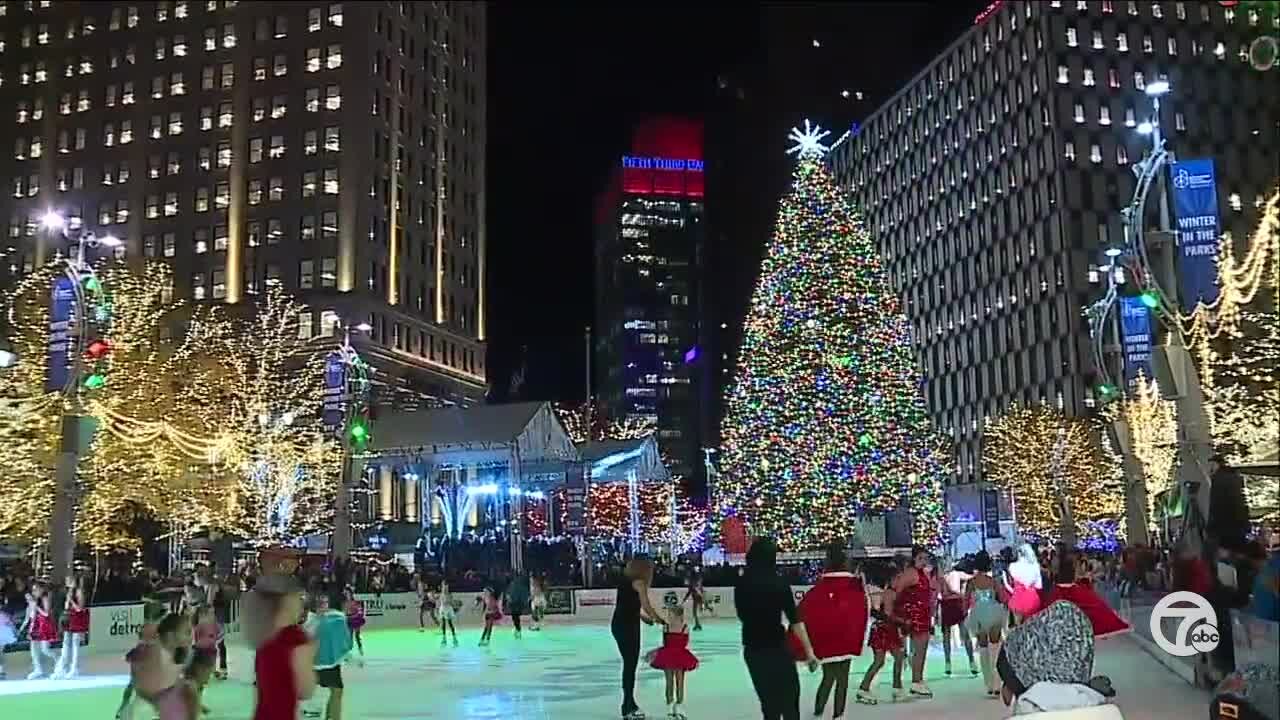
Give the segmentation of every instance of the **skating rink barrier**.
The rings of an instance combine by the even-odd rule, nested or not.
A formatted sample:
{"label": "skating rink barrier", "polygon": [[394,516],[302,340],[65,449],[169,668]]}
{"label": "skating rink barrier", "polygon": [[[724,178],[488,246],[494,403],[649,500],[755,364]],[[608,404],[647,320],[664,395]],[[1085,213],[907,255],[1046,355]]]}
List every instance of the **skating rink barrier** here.
{"label": "skating rink barrier", "polygon": [[[125,653],[135,645],[144,621],[144,604],[138,602],[90,606],[91,630],[86,642],[88,651],[94,653]],[[617,590],[613,588],[593,589],[550,588],[547,592],[549,622],[565,621],[607,622],[613,614]],[[419,602],[416,593],[384,593],[380,595],[359,593],[356,598],[364,603],[368,630],[413,628],[419,626]],[[483,623],[483,609],[478,605],[479,593],[455,593],[453,597],[456,625],[475,626]],[[700,617],[734,615],[734,589],[730,587],[710,587],[704,589],[704,598],[711,611],[701,610]],[[650,601],[655,608],[670,607],[684,602],[686,588],[655,588],[650,590]],[[225,631],[229,642],[237,641],[241,633],[238,602],[232,602]],[[797,603],[812,586],[791,586]],[[26,651],[25,642],[8,646],[7,652]],[[873,601],[880,591],[873,587],[871,591]],[[686,617],[692,620],[692,612],[686,605]]]}

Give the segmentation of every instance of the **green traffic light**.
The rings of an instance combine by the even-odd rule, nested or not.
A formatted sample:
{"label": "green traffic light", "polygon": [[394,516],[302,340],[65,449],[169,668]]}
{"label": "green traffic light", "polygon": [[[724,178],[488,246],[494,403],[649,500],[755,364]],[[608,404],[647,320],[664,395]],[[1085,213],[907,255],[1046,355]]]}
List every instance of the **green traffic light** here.
{"label": "green traffic light", "polygon": [[101,374],[94,373],[88,376],[83,382],[83,386],[88,389],[95,389],[103,387],[106,383],[106,378]]}
{"label": "green traffic light", "polygon": [[84,284],[85,288],[93,292],[97,292],[101,289],[101,285],[96,275],[89,275],[85,277]]}
{"label": "green traffic light", "polygon": [[1114,386],[1107,384],[1098,385],[1098,392],[1104,399],[1108,399],[1114,396],[1117,391]]}
{"label": "green traffic light", "polygon": [[352,426],[350,430],[350,434],[353,440],[362,441],[368,437],[368,429],[362,424],[357,423]]}
{"label": "green traffic light", "polygon": [[1157,295],[1152,291],[1145,291],[1140,294],[1139,298],[1143,305],[1150,309],[1154,309],[1158,307],[1160,303]]}

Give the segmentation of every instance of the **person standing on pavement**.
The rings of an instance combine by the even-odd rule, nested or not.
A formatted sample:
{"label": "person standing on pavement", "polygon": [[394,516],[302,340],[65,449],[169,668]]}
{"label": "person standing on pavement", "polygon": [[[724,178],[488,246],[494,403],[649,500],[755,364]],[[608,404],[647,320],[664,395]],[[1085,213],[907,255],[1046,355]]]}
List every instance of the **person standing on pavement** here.
{"label": "person standing on pavement", "polygon": [[[741,623],[744,660],[761,706],[763,720],[800,720],[800,697],[799,678],[787,638],[788,629],[800,641],[810,673],[816,671],[819,664],[789,585],[779,576],[776,569],[777,547],[771,538],[756,538],[746,555],[746,568],[735,590],[734,598],[737,615]],[[788,625],[781,624],[784,616]]]}

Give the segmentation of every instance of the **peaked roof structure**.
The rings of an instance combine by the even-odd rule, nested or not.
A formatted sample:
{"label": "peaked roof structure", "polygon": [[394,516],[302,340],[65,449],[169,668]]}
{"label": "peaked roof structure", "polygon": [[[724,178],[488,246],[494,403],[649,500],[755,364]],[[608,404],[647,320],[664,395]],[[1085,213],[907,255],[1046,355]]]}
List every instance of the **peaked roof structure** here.
{"label": "peaked roof structure", "polygon": [[491,444],[504,444],[513,442],[528,426],[540,409],[547,405],[543,401],[499,405],[484,405],[467,408],[454,407],[415,412],[401,411],[381,414],[376,423],[370,449],[374,451],[406,447],[471,445],[476,443]]}
{"label": "peaked roof structure", "polygon": [[641,438],[583,443],[576,445],[579,454],[589,469],[589,476],[593,482],[610,483],[627,481],[628,472],[634,471],[639,482],[665,482],[670,480],[671,476],[662,459],[655,438],[652,434]]}

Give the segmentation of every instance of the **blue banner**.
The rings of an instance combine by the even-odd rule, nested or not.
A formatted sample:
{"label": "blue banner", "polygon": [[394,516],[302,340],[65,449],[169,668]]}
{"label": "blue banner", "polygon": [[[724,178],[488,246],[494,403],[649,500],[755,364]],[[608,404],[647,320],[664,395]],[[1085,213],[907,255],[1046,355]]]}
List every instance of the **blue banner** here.
{"label": "blue banner", "polygon": [[49,328],[47,346],[47,359],[46,392],[61,392],[69,382],[72,346],[74,342],[72,324],[73,326],[76,302],[76,288],[73,280],[65,276],[58,276],[52,283],[49,317]]}
{"label": "blue banner", "polygon": [[1121,297],[1119,304],[1121,336],[1123,355],[1124,378],[1127,384],[1131,385],[1135,382],[1140,370],[1148,378],[1152,377],[1151,361],[1152,343],[1151,311],[1139,297]]}
{"label": "blue banner", "polygon": [[346,388],[346,365],[341,354],[335,351],[330,353],[326,359],[324,373],[323,408],[322,413],[324,425],[327,431],[338,432],[341,428],[345,420]]}
{"label": "blue banner", "polygon": [[992,539],[1001,537],[1000,522],[999,494],[997,490],[990,489],[982,491],[982,511],[985,536]]}
{"label": "blue banner", "polygon": [[1199,303],[1211,304],[1217,300],[1219,290],[1217,284],[1217,258],[1220,235],[1215,172],[1213,159],[1191,159],[1170,164],[1170,171],[1177,231],[1179,291],[1182,308],[1189,312]]}

